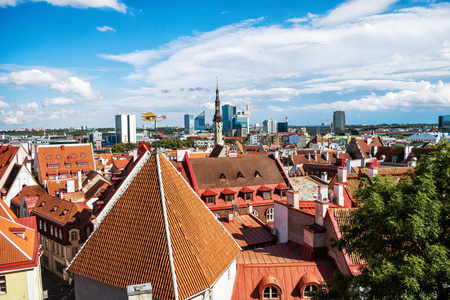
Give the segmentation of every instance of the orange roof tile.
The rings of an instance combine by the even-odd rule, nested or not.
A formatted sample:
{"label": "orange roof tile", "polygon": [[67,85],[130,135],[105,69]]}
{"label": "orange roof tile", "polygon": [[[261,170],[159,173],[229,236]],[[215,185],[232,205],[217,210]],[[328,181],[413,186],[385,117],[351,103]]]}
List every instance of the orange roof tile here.
{"label": "orange roof tile", "polygon": [[[122,288],[132,284],[151,282],[153,290],[153,297],[164,300],[173,299],[175,294],[174,281],[176,280],[179,299],[185,299],[211,286],[226,269],[239,253],[240,249],[230,236],[218,222],[203,203],[168,161],[161,155],[143,155],[130,174],[123,182],[119,190],[124,193],[112,198],[97,219],[99,220],[98,226],[71,264],[68,271]],[[173,269],[169,263],[173,259]]]}
{"label": "orange roof tile", "polygon": [[10,163],[16,154],[19,150],[20,146],[4,145],[2,144],[0,147],[0,178],[2,178],[6,171]]}
{"label": "orange roof tile", "polygon": [[[38,259],[39,239],[39,235],[36,231],[13,220],[7,219],[0,217],[0,248],[1,252],[0,259],[0,271],[15,269],[18,269],[31,266],[37,266]],[[5,204],[3,200],[0,199],[1,207]]]}

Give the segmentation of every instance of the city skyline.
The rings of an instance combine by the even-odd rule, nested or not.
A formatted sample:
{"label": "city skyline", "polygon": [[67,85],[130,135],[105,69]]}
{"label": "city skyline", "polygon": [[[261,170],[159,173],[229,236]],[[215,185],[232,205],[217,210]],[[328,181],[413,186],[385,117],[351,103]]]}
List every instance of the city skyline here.
{"label": "city skyline", "polygon": [[[206,123],[212,124],[216,83],[214,77],[218,75],[221,105],[230,104],[241,110],[250,105],[252,123],[261,123],[268,118],[282,122],[287,116],[291,125],[313,125],[332,122],[333,111],[346,111],[346,124],[415,123],[437,123],[438,116],[450,114],[450,4],[442,1],[395,0],[367,1],[258,1],[210,3],[174,1],[170,4],[135,1],[99,0],[89,2],[76,0],[57,2],[53,0],[39,1],[0,0],[0,129],[28,127],[56,128],[69,126],[114,127],[114,115],[124,113],[138,114],[149,111],[168,116],[161,126],[183,126],[183,115],[206,112]],[[138,119],[138,128],[144,124]]]}

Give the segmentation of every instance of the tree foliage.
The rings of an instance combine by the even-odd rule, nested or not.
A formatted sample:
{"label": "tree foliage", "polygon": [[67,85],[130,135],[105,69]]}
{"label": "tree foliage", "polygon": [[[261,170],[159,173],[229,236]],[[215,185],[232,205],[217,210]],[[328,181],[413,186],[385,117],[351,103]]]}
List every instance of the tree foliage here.
{"label": "tree foliage", "polygon": [[123,153],[123,152],[132,150],[138,148],[139,145],[135,143],[125,143],[121,142],[113,145],[111,151],[112,149],[112,153]]}
{"label": "tree foliage", "polygon": [[[347,277],[344,281],[350,278],[349,290],[353,293],[352,298],[375,299],[450,299],[450,254],[449,250],[450,208],[450,147],[447,142],[437,147],[437,151],[420,160],[415,172],[398,183],[388,178],[375,177],[374,184],[367,184],[357,192],[358,207],[351,216],[349,225],[341,228],[343,238],[333,243],[340,250],[345,249],[348,253],[357,255],[366,262],[359,275]],[[319,292],[316,299],[347,299],[349,293],[332,284]],[[334,282],[342,284],[342,278]],[[336,294],[329,298],[332,292]]]}

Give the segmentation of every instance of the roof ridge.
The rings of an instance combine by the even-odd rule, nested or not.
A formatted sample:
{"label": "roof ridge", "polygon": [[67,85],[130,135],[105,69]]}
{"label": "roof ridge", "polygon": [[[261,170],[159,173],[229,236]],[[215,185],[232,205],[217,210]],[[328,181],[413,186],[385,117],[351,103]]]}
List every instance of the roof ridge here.
{"label": "roof ridge", "polygon": [[164,227],[166,235],[168,249],[169,263],[171,271],[173,285],[174,291],[174,296],[175,300],[179,300],[178,292],[178,288],[174,263],[172,249],[168,219],[165,200],[163,183],[160,164],[160,155],[156,154],[156,167],[158,178],[160,192],[162,212],[163,215]]}

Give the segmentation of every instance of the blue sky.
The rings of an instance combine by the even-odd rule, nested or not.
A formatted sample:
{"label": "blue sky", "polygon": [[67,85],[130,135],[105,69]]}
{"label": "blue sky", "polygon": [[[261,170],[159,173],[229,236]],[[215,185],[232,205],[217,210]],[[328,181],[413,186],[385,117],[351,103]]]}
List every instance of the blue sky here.
{"label": "blue sky", "polygon": [[255,1],[153,1],[83,0],[0,0],[0,129],[28,127],[54,128],[85,125],[91,127],[114,127],[114,114],[151,112],[169,117],[158,126],[182,126],[184,113],[197,115],[205,109],[207,122],[211,122],[215,95],[216,75],[219,79],[221,103],[236,105],[239,111],[250,105],[250,123],[260,123],[267,118],[282,121],[288,116],[291,125],[320,124],[330,122],[333,110],[345,110],[348,124],[411,123],[419,122],[436,123],[439,115],[450,114],[450,4],[445,1],[396,0],[305,1],[261,0]]}

